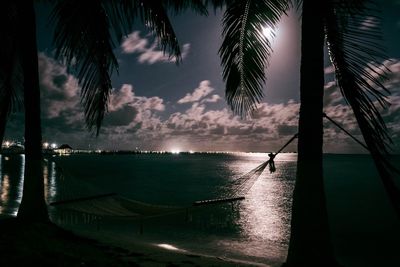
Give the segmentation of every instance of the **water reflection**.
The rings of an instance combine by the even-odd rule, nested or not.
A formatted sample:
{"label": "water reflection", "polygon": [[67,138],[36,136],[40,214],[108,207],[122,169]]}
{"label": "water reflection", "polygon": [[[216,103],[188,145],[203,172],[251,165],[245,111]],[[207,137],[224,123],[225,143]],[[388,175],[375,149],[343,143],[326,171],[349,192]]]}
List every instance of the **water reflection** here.
{"label": "water reflection", "polygon": [[9,186],[9,177],[8,175],[4,175],[4,177],[2,177],[1,184],[1,192],[0,199],[1,203],[0,208],[0,213],[5,213],[5,207],[4,203],[8,202],[9,196],[8,196],[10,184]]}
{"label": "water reflection", "polygon": [[170,244],[156,244],[156,246],[164,249],[169,250],[177,251],[186,252],[186,250],[180,249]]}
{"label": "water reflection", "polygon": [[54,161],[49,160],[45,160],[45,163],[43,169],[43,174],[45,189],[45,199],[46,199],[48,203],[50,203],[56,200],[57,189],[56,174],[56,166]]}
{"label": "water reflection", "polygon": [[0,188],[0,214],[16,215],[19,205],[21,201],[22,193],[23,177],[25,165],[25,155],[12,155],[6,156],[2,155],[0,159],[1,164],[0,169],[0,181],[1,179]]}
{"label": "water reflection", "polygon": [[265,239],[271,241],[280,241],[288,238],[288,214],[290,214],[290,199],[293,188],[293,178],[290,180],[290,165],[293,166],[291,175],[294,175],[294,165],[292,160],[288,160],[288,155],[283,154],[276,158],[276,163],[277,169],[275,173],[270,173],[266,170],[259,178],[250,191],[249,191],[247,201],[244,202],[244,208],[246,221],[244,223],[246,227],[244,230],[248,235],[261,236]]}
{"label": "water reflection", "polygon": [[[25,164],[25,155],[0,155],[0,214],[12,215],[16,215],[22,198]],[[45,198],[47,202],[55,201],[57,189],[55,162],[45,160],[43,167],[43,174],[45,190]]]}
{"label": "water reflection", "polygon": [[[53,160],[45,160],[43,172],[45,187],[45,197],[48,202],[94,194],[116,192],[128,198],[150,203],[174,205],[189,205],[195,200],[221,197],[223,193],[232,193],[231,182],[238,179],[268,159],[267,153],[256,153],[252,154],[222,155],[193,155],[176,158],[151,156],[133,156],[115,157],[105,156],[87,157],[79,156],[57,159],[58,168]],[[154,226],[146,224],[146,229],[152,227],[145,235],[154,234],[161,245],[175,240],[178,247],[219,254],[224,253],[228,258],[230,253],[247,257],[259,258],[261,262],[268,258],[278,263],[286,253],[288,240],[291,197],[294,180],[296,154],[280,154],[275,158],[277,171],[272,174],[266,169],[247,193],[244,200],[236,207],[226,205],[207,207],[191,214],[189,219],[185,218],[185,214],[172,218],[154,219]],[[0,159],[0,213],[13,214],[17,212],[22,190],[24,158],[20,155],[6,160],[4,156]],[[192,242],[194,237],[203,241],[196,244]],[[126,223],[126,228],[132,231],[132,223]],[[50,216],[57,214],[50,209]],[[123,228],[118,223],[118,231]],[[74,170],[74,175],[72,175],[70,170]],[[181,240],[188,240],[187,244]]]}
{"label": "water reflection", "polygon": [[[245,254],[263,257],[268,250],[269,259],[280,260],[286,251],[289,237],[290,226],[291,194],[294,186],[295,164],[296,155],[292,154],[279,154],[274,161],[277,169],[275,173],[269,173],[268,167],[260,176],[246,195],[246,199],[241,203],[240,212],[240,216],[237,220],[237,223],[241,229],[240,235],[254,245],[250,246],[243,246],[242,242],[232,242],[231,240],[227,242],[221,241],[222,245],[241,251]],[[231,168],[234,173],[241,174],[245,173],[254,168],[269,157],[264,153],[258,153],[245,158],[240,159]]]}

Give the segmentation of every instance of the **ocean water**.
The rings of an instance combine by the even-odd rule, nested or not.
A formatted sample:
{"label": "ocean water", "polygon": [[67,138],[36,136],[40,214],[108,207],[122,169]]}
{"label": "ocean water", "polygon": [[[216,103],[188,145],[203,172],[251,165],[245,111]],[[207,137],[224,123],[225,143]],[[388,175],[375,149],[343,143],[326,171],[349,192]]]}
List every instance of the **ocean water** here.
{"label": "ocean water", "polygon": [[[297,154],[279,154],[275,160],[277,171],[271,174],[267,168],[245,195],[246,199],[234,205],[228,204],[214,205],[191,210],[188,214],[182,213],[142,220],[103,219],[99,225],[78,219],[62,220],[58,211],[50,208],[52,219],[65,226],[102,232],[126,242],[140,241],[175,249],[179,249],[273,266],[279,266],[286,256],[290,231],[291,196],[294,188]],[[102,155],[95,154],[62,156],[47,159],[44,170],[47,202],[106,193],[116,193],[127,198],[153,204],[186,207],[198,200],[211,199],[231,194],[235,191],[232,183],[267,159],[267,155],[262,153],[206,154],[176,154]],[[327,200],[332,238],[338,259],[347,266],[398,266],[399,257],[400,221],[392,209],[369,156],[365,155],[324,155],[324,168]],[[24,155],[6,156],[2,155],[0,162],[0,214],[16,214],[22,193]],[[400,167],[400,157],[394,157],[394,163]]]}

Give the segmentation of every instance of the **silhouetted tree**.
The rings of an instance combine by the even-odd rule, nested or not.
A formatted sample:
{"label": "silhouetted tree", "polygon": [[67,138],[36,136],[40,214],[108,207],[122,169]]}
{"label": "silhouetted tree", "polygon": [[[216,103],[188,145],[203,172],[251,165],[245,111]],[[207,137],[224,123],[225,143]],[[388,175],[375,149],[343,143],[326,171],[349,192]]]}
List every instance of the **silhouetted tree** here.
{"label": "silhouetted tree", "polygon": [[[386,190],[395,207],[399,213],[400,195],[391,175],[391,167],[387,160],[390,138],[375,102],[386,108],[386,97],[388,93],[382,82],[386,77],[386,69],[380,62],[386,58],[379,43],[380,37],[379,20],[374,11],[373,1],[365,0],[322,0],[318,1],[304,0],[295,2],[302,11],[300,90],[300,105],[297,173],[293,198],[291,234],[286,266],[337,266],[330,239],[324,187],[322,158],[323,132],[324,54],[324,44],[328,47],[331,62],[335,68],[336,80],[344,97],[353,109],[356,119],[379,172]],[[223,21],[223,42],[219,52],[222,60],[224,81],[226,81],[226,99],[234,112],[243,116],[251,115],[263,97],[263,88],[265,81],[265,69],[268,65],[268,59],[272,51],[270,41],[262,33],[263,26],[275,27],[281,17],[291,5],[290,0],[235,0],[231,1],[208,0],[216,8],[226,5]],[[374,22],[368,22],[372,17]]]}
{"label": "silhouetted tree", "polygon": [[[54,10],[52,14],[52,20],[55,24],[54,44],[56,51],[56,57],[63,60],[75,72],[82,90],[82,97],[87,127],[92,131],[95,127],[98,134],[107,106],[112,87],[111,78],[113,71],[118,69],[118,63],[113,50],[123,37],[131,32],[135,19],[144,24],[158,39],[163,51],[180,60],[180,49],[174,32],[167,16],[166,8],[173,8],[176,13],[189,7],[205,15],[206,11],[201,1],[139,0],[117,0],[113,1],[103,0],[59,0],[50,2],[54,3]],[[47,207],[44,198],[44,190],[42,160],[42,140],[40,114],[40,90],[38,72],[38,66],[36,24],[34,0],[17,0],[2,4],[1,19],[0,36],[6,41],[1,44],[2,54],[6,60],[0,64],[0,87],[1,103],[0,126],[5,124],[5,118],[13,103],[15,89],[19,86],[23,87],[25,114],[25,168],[23,194],[17,217],[29,221],[49,221]]]}
{"label": "silhouetted tree", "polygon": [[21,77],[21,71],[16,52],[17,24],[16,9],[16,5],[10,1],[7,1],[7,3],[1,4],[0,17],[0,32],[2,38],[0,44],[0,120],[0,144],[2,144],[4,137],[5,129],[8,117],[12,111],[14,111],[18,109],[20,105],[19,95],[21,95],[22,84]]}

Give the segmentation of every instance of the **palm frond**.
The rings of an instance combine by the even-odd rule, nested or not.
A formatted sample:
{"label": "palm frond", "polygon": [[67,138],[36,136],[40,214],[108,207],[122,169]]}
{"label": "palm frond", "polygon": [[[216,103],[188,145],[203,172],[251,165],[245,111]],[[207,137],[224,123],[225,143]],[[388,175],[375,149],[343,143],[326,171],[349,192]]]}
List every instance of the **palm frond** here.
{"label": "palm frond", "polygon": [[263,87],[265,83],[265,69],[268,65],[268,60],[272,50],[270,41],[263,34],[262,27],[275,27],[281,17],[286,11],[288,7],[288,1],[273,1],[238,0],[230,2],[228,6],[223,18],[223,33],[224,39],[219,52],[222,60],[223,70],[223,77],[226,82],[226,95],[227,101],[234,112],[244,117],[248,115],[256,108],[256,104],[260,102],[263,96]]}
{"label": "palm frond", "polygon": [[136,1],[132,0],[121,0],[119,1],[103,1],[103,5],[106,10],[112,26],[115,35],[118,42],[125,36],[132,32],[133,25],[137,19],[153,32],[154,32],[160,41],[162,49],[165,53],[167,50],[170,55],[180,57],[180,52],[176,36],[174,32],[171,24],[167,15],[167,9],[173,9],[177,15],[187,9],[190,9],[202,15],[207,15],[207,9],[200,0],[140,0]]}
{"label": "palm frond", "polygon": [[356,1],[340,1],[332,2],[326,17],[326,27],[328,47],[332,63],[333,63],[338,84],[342,94],[353,110],[363,136],[380,174],[383,183],[398,213],[400,214],[400,191],[394,183],[391,171],[395,170],[389,162],[388,157],[390,149],[391,140],[379,108],[388,108],[387,96],[390,94],[383,84],[387,79],[387,68],[381,62],[387,58],[381,46],[380,20],[370,1],[354,0]]}
{"label": "palm frond", "polygon": [[[177,65],[181,59],[181,52],[177,38],[170,21],[169,20],[167,12],[165,8],[165,4],[163,0],[139,0],[135,1],[129,0],[121,0],[117,18],[121,22],[131,25],[137,19],[147,27],[156,37],[163,52],[171,57],[175,57]],[[175,6],[176,11],[187,7],[182,4],[180,7],[177,2]]]}
{"label": "palm frond", "polygon": [[67,66],[71,66],[76,73],[77,78],[82,88],[81,94],[84,108],[87,127],[91,130],[96,126],[98,136],[103,118],[107,109],[108,100],[112,87],[110,77],[114,70],[118,68],[118,63],[113,51],[116,46],[110,32],[110,28],[111,24],[108,15],[101,2],[96,0],[85,1],[75,0],[68,1],[58,1],[54,8],[51,18],[55,25],[54,43],[56,48],[56,58],[64,59]]}
{"label": "palm frond", "polygon": [[301,10],[302,4],[303,4],[303,0],[292,0],[291,3],[292,6],[295,7],[296,10]]}
{"label": "palm frond", "polygon": [[204,4],[207,6],[212,6],[214,9],[215,10],[219,8],[223,8],[223,7],[228,5],[231,4],[232,1],[226,0],[204,0]]}
{"label": "palm frond", "polygon": [[[51,16],[51,20],[55,25],[54,43],[56,48],[56,58],[65,60],[66,65],[76,72],[79,83],[82,87],[82,99],[87,127],[91,130],[96,127],[98,136],[101,124],[107,109],[109,96],[112,88],[111,81],[111,76],[114,70],[118,71],[118,63],[113,50],[121,42],[121,38],[131,32],[136,19],[145,24],[158,38],[162,50],[172,57],[176,57],[178,63],[181,57],[180,48],[162,0],[125,0],[115,1],[89,0],[83,1],[71,0],[69,1],[57,1]],[[188,3],[182,0],[180,7],[177,3],[175,9],[179,10],[187,7]],[[196,1],[191,6],[197,6]]]}
{"label": "palm frond", "polygon": [[171,8],[174,10],[175,14],[179,14],[184,11],[188,9],[189,9],[201,15],[208,15],[208,12],[206,6],[203,2],[202,0],[164,0],[163,2],[164,6],[168,9]]}

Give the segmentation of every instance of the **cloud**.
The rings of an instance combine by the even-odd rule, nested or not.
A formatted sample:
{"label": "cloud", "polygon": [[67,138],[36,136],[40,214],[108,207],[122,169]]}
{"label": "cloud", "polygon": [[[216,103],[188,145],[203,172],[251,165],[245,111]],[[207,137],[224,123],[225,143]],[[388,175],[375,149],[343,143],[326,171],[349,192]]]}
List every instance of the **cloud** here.
{"label": "cloud", "polygon": [[[145,149],[163,149],[168,150],[180,145],[181,149],[206,150],[240,150],[265,151],[276,149],[282,145],[280,138],[289,139],[297,130],[297,125],[299,104],[293,101],[282,104],[272,104],[264,103],[259,105],[259,109],[254,114],[254,118],[249,120],[241,120],[238,116],[234,116],[231,111],[226,108],[218,109],[211,109],[206,105],[222,99],[217,95],[209,95],[214,90],[210,85],[210,81],[201,81],[198,87],[181,99],[181,103],[192,104],[187,109],[169,114],[163,113],[162,118],[160,112],[165,111],[164,100],[158,97],[145,97],[135,96],[131,85],[123,85],[118,92],[118,96],[112,97],[110,107],[113,112],[106,116],[104,130],[105,134],[120,144],[130,144]],[[294,143],[289,149],[295,150]],[[184,143],[186,147],[182,147]]]}
{"label": "cloud", "polygon": [[335,72],[334,66],[332,65],[328,65],[330,66],[325,67],[324,72],[326,74],[334,74]]}
{"label": "cloud", "polygon": [[[97,139],[92,136],[87,130],[85,126],[84,116],[82,106],[80,102],[80,88],[76,78],[72,75],[67,73],[66,67],[42,53],[39,53],[39,73],[41,92],[41,102],[42,124],[43,139],[47,141],[63,143],[69,143],[74,147],[88,148],[88,144],[98,143],[100,147],[113,146],[112,140],[118,140],[119,136],[123,135],[124,139],[120,148],[129,143],[133,133],[140,129],[151,131],[153,126],[159,121],[158,114],[166,109],[162,98],[156,97],[135,96],[132,84],[124,84],[121,88],[113,90],[110,96],[108,113],[105,116],[101,131],[101,137]],[[23,136],[23,126],[23,114],[19,113],[12,116],[11,121],[8,123],[7,136]]]}
{"label": "cloud", "polygon": [[[171,115],[163,124],[162,132],[167,144],[177,136],[186,140],[192,140],[192,143],[196,143],[203,144],[196,149],[207,150],[240,150],[267,151],[267,149],[277,149],[280,144],[279,138],[284,138],[289,134],[296,133],[299,104],[292,101],[285,104],[270,104],[264,103],[260,105],[253,119],[245,120],[241,120],[238,116],[234,116],[231,111],[225,108],[217,110],[208,110],[205,105],[198,102],[193,103],[191,107],[183,112],[177,112]],[[286,131],[283,129],[291,129]]]}
{"label": "cloud", "polygon": [[126,37],[123,42],[121,46],[124,53],[130,54],[131,53],[144,53],[147,49],[148,44],[148,40],[140,37],[140,33],[139,31],[135,31]]}
{"label": "cloud", "polygon": [[[141,63],[153,64],[159,62],[176,62],[176,57],[171,57],[167,55],[162,51],[156,49],[157,45],[154,43],[151,47],[144,52],[139,55],[138,61]],[[186,58],[186,57],[189,52],[190,48],[190,44],[184,44],[183,47],[181,54],[182,59]]]}
{"label": "cloud", "polygon": [[105,116],[103,124],[104,127],[113,126],[121,126],[128,125],[135,119],[138,114],[138,110],[131,106],[126,105],[117,110],[110,112]]}
{"label": "cloud", "polygon": [[326,107],[330,105],[344,104],[344,100],[338,87],[336,81],[329,81],[331,82],[327,82],[324,87],[324,106]]}
{"label": "cloud", "polygon": [[110,135],[114,134],[135,133],[142,129],[143,131],[147,129],[152,130],[153,124],[160,121],[157,113],[165,111],[165,106],[163,100],[157,96],[151,97],[136,96],[134,93],[133,86],[125,83],[119,90],[114,90],[110,98],[109,113],[106,114],[104,124],[104,133]]}
{"label": "cloud", "polygon": [[122,108],[125,105],[133,101],[135,97],[134,96],[133,90],[132,86],[128,84],[124,84],[119,91],[113,90],[113,91],[110,97],[109,107],[109,111],[115,111]]}
{"label": "cloud", "polygon": [[[167,55],[162,51],[158,49],[158,44],[155,40],[151,45],[148,39],[140,37],[140,31],[136,31],[127,36],[122,43],[121,46],[123,53],[130,54],[134,54],[132,53],[138,54],[138,61],[143,64],[146,63],[150,65],[155,63],[162,62],[176,62],[177,58],[172,56]],[[190,44],[186,42],[182,47],[181,55],[182,59],[186,58],[190,50]]]}
{"label": "cloud", "polygon": [[[201,82],[200,83],[198,87],[194,89],[193,93],[189,93],[184,97],[178,100],[177,103],[181,104],[188,103],[196,102],[210,94],[215,89],[211,87],[211,85],[210,81],[206,80],[205,80]],[[210,99],[204,101],[209,102],[215,101],[214,102],[218,101],[218,96],[214,97],[214,96]]]}
{"label": "cloud", "polygon": [[72,75],[68,74],[66,67],[57,62],[51,58],[40,52],[38,56],[39,74],[39,79],[41,91],[41,104],[42,116],[45,121],[55,119],[61,117],[64,119],[65,123],[71,125],[81,119],[82,113],[82,109],[80,105],[80,98],[79,94],[80,88],[77,79]]}
{"label": "cloud", "polygon": [[[166,113],[167,105],[164,99],[157,96],[148,97],[136,95],[133,85],[125,84],[120,88],[113,90],[110,100],[109,112],[106,116],[104,126],[98,142],[100,147],[125,149],[137,147],[144,149],[171,149],[179,145],[181,150],[210,150],[275,151],[281,147],[284,142],[290,138],[297,132],[298,116],[300,104],[294,100],[290,100],[284,103],[261,103],[251,119],[243,120],[233,114],[227,107],[212,108],[207,104],[222,100],[220,96],[211,93],[215,91],[209,80],[204,80],[194,89],[178,100],[180,110],[171,114]],[[392,59],[383,63],[390,71],[389,80],[385,82],[385,86],[392,92],[390,99],[392,105],[383,114],[395,144],[400,144],[400,76],[400,59]],[[358,138],[363,140],[351,109],[344,101],[335,82],[328,82],[325,87],[324,111],[347,130]],[[51,81],[52,88],[57,92],[62,88],[66,89],[66,93],[56,97],[69,99],[70,104],[60,114],[59,118],[77,113],[79,106],[77,97],[78,91],[73,85],[74,81],[73,77],[67,75],[64,70],[53,67],[50,76],[46,81]],[[324,121],[324,151],[333,153],[356,152],[366,151],[330,122]],[[295,141],[288,148],[289,152],[297,150]],[[70,135],[80,132],[70,130]],[[400,147],[394,148],[400,151]],[[46,104],[51,107],[50,103]]]}
{"label": "cloud", "polygon": [[202,103],[215,103],[221,100],[222,99],[219,95],[215,94],[211,96],[211,97],[203,99],[201,102]]}
{"label": "cloud", "polygon": [[[297,131],[299,103],[290,99],[285,103],[262,103],[254,113],[252,119],[243,120],[236,116],[227,108],[210,109],[207,104],[222,100],[220,96],[211,93],[215,90],[208,79],[200,82],[198,86],[177,101],[182,106],[190,104],[186,109],[170,114],[165,113],[166,107],[165,100],[157,96],[149,97],[135,95],[134,86],[125,83],[121,88],[113,90],[110,100],[109,111],[105,118],[101,135],[98,142],[99,146],[103,148],[124,148],[163,149],[167,150],[178,147],[184,150],[212,150],[275,151]],[[325,84],[324,111],[347,130],[361,140],[363,140],[351,109],[345,102],[342,97],[336,83],[332,81]],[[393,59],[383,63],[391,72],[388,80],[384,85],[393,92],[390,98],[392,104],[388,110],[383,114],[395,143],[400,143],[400,125],[396,122],[400,121],[400,60]],[[366,151],[330,122],[324,121],[324,151],[341,153],[348,152],[364,152]],[[74,99],[78,94],[77,90],[65,85],[72,83],[73,78],[66,75],[62,69],[52,68],[52,78],[45,81],[51,81],[56,92],[62,88],[67,88],[67,94],[57,97],[68,99],[68,95]],[[58,118],[76,113],[78,101],[70,99],[75,104],[65,108]],[[288,147],[288,151],[296,151],[296,146],[295,142]],[[70,130],[69,135],[73,135],[82,130]]]}
{"label": "cloud", "polygon": [[[90,135],[86,132],[83,116],[82,108],[80,104],[80,97],[79,93],[80,89],[76,78],[68,73],[66,67],[43,53],[38,53],[39,77],[39,81],[41,93],[41,118],[43,141],[66,143],[73,143],[74,147],[77,145],[83,145],[87,140]],[[17,139],[21,139],[23,135],[24,118],[23,113],[17,113],[12,116],[7,124],[7,136]]]}
{"label": "cloud", "polygon": [[[300,104],[293,100],[282,103],[261,103],[251,119],[244,120],[234,115],[228,108],[209,104],[221,101],[222,97],[211,93],[215,90],[208,80],[201,81],[197,87],[179,99],[175,112],[167,114],[169,102],[158,96],[144,96],[136,95],[134,85],[126,84],[113,90],[109,102],[109,112],[106,114],[99,138],[95,138],[86,131],[80,99],[80,90],[76,78],[68,73],[65,67],[43,54],[39,54],[40,80],[42,96],[42,121],[44,140],[65,143],[77,148],[90,148],[113,149],[134,149],[138,147],[142,149],[167,150],[178,147],[183,150],[276,151],[297,132],[298,116]],[[392,104],[383,114],[395,144],[400,145],[400,73],[400,59],[393,59],[383,63],[391,72],[385,85],[392,93],[390,100]],[[361,140],[362,138],[352,112],[343,99],[335,82],[326,82],[325,89],[324,110],[328,115]],[[365,152],[359,145],[328,121],[324,122],[324,151],[341,153],[348,152]],[[19,113],[8,125],[8,135],[22,136],[21,130],[22,117]],[[296,143],[294,142],[288,147],[289,151],[296,151]],[[400,151],[400,147],[395,147],[396,151]]]}

